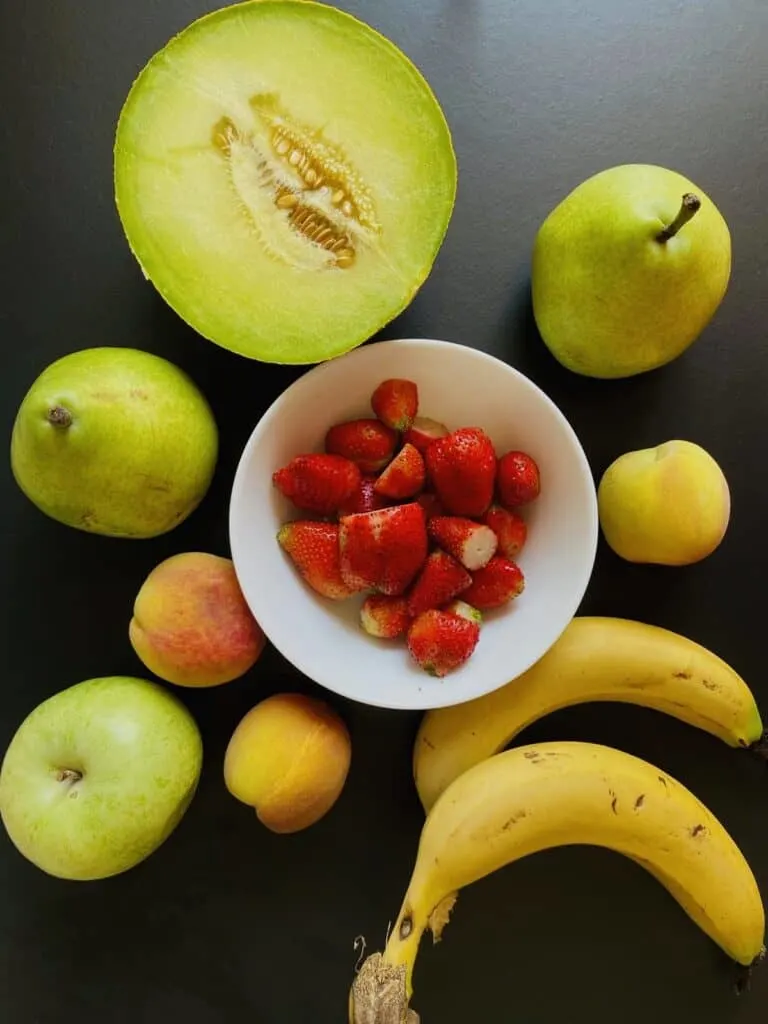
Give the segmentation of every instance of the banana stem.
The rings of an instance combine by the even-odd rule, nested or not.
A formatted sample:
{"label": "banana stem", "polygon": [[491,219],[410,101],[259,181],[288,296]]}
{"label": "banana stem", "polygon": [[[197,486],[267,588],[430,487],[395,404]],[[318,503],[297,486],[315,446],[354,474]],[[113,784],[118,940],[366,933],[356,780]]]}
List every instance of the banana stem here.
{"label": "banana stem", "polygon": [[406,902],[402,909],[395,926],[388,939],[382,958],[384,963],[394,967],[405,967],[405,985],[407,998],[409,1001],[413,993],[412,981],[413,971],[422,937],[428,925],[428,920],[420,921]]}

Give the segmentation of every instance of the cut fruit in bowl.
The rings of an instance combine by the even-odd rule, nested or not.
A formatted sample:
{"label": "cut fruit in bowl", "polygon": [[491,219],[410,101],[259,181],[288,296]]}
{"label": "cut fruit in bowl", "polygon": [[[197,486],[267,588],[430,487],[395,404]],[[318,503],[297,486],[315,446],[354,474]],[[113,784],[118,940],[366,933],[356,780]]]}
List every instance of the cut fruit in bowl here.
{"label": "cut fruit in bowl", "polygon": [[[521,373],[493,357],[464,346],[429,339],[376,342],[308,371],[278,398],[259,421],[241,456],[231,495],[230,538],[233,561],[246,602],[276,648],[301,671],[325,687],[344,696],[377,706],[420,709],[460,703],[494,690],[526,670],[554,643],[577,610],[593,568],[598,532],[595,486],[588,462],[572,428],[551,400]],[[499,456],[507,451],[526,452],[541,471],[541,494],[506,519],[493,504],[485,515],[502,526],[505,545],[496,552],[487,526],[480,518],[468,523],[438,507],[429,513],[419,500],[432,549],[452,549],[449,561],[457,585],[450,587],[444,564],[419,586],[417,606],[409,611],[407,597],[413,593],[427,552],[421,549],[409,570],[405,606],[396,602],[402,587],[386,584],[393,601],[370,600],[369,578],[356,566],[333,561],[344,548],[328,528],[327,565],[339,570],[332,596],[322,597],[312,586],[318,581],[276,537],[288,522],[313,518],[285,496],[272,479],[297,456],[323,453],[330,428],[371,417],[371,394],[381,381],[406,377],[418,385],[420,417],[433,417],[450,432],[474,425],[486,432]],[[434,662],[432,645],[460,628],[430,615],[411,638],[409,658],[405,631],[443,585],[440,610],[450,612],[453,603],[472,619],[472,589],[464,590],[471,576],[482,611],[479,631],[462,626],[451,664]],[[357,502],[357,497],[342,499],[351,484],[334,473],[335,500]],[[342,584],[353,582],[351,569],[365,578],[365,590],[345,592]],[[394,507],[413,519],[415,498],[404,498]],[[520,573],[516,577],[504,552],[512,550]],[[390,514],[374,513],[381,525],[393,521]]]}
{"label": "cut fruit in bowl", "polygon": [[207,15],[186,28],[151,59],[131,88],[120,115],[115,144],[115,187],[118,212],[131,248],[143,270],[170,306],[202,335],[223,347],[262,361],[303,364],[323,361],[358,346],[406,307],[428,275],[448,227],[456,192],[456,163],[450,133],[438,101],[420,72],[394,44],[350,15],[327,5],[296,0],[252,0]]}

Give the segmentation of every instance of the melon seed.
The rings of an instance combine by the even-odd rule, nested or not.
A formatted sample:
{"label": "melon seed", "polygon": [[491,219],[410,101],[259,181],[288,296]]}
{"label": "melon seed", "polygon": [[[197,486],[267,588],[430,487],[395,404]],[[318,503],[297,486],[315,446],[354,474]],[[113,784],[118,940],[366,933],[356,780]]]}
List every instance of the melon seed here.
{"label": "melon seed", "polygon": [[214,145],[226,155],[230,154],[232,142],[240,136],[235,125],[230,118],[224,116],[215,124],[212,130],[212,141]]}
{"label": "melon seed", "polygon": [[332,191],[331,200],[334,206],[339,206],[346,217],[355,220],[363,227],[378,233],[380,229],[369,190],[339,147],[323,138],[320,131],[296,122],[280,107],[275,94],[258,94],[251,97],[250,106],[269,131],[272,149],[300,176],[309,188],[318,189],[324,184]]}

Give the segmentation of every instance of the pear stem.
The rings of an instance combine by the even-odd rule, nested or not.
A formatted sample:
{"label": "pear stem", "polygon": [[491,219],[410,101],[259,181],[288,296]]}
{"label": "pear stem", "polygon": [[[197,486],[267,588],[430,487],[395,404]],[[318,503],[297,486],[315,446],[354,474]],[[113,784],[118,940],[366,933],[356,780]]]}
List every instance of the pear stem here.
{"label": "pear stem", "polygon": [[61,406],[54,406],[47,412],[47,419],[49,423],[56,427],[67,428],[72,424],[72,415],[67,409]]}
{"label": "pear stem", "polygon": [[656,237],[657,242],[664,243],[676,235],[679,231],[695,214],[701,208],[701,201],[698,196],[692,193],[683,194],[681,207],[675,219],[667,226],[662,229]]}

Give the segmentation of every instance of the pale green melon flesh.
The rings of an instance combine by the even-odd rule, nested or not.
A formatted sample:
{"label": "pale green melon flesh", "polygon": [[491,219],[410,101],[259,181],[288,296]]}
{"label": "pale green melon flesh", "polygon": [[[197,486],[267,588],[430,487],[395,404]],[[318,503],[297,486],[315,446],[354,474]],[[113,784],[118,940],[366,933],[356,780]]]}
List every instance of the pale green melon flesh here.
{"label": "pale green melon flesh", "polygon": [[[224,347],[253,358],[284,363],[311,363],[339,355],[370,337],[409,303],[429,272],[446,231],[455,199],[456,165],[449,130],[436,99],[419,72],[394,45],[357,20],[333,8],[303,0],[256,0],[219,11],[192,24],[152,59],[135,82],[120,116],[115,147],[115,185],[118,210],[130,245],[144,271],[169,304],[202,335]],[[368,224],[344,217],[333,204],[330,185],[300,192],[301,200],[331,218],[339,233],[348,224],[356,257],[344,270],[326,248],[305,238],[276,204],[277,186],[307,189],[295,167],[276,151],[275,126],[284,124],[318,154],[331,182],[336,169],[369,209]],[[214,130],[227,117],[238,132],[228,152],[213,144]]]}

